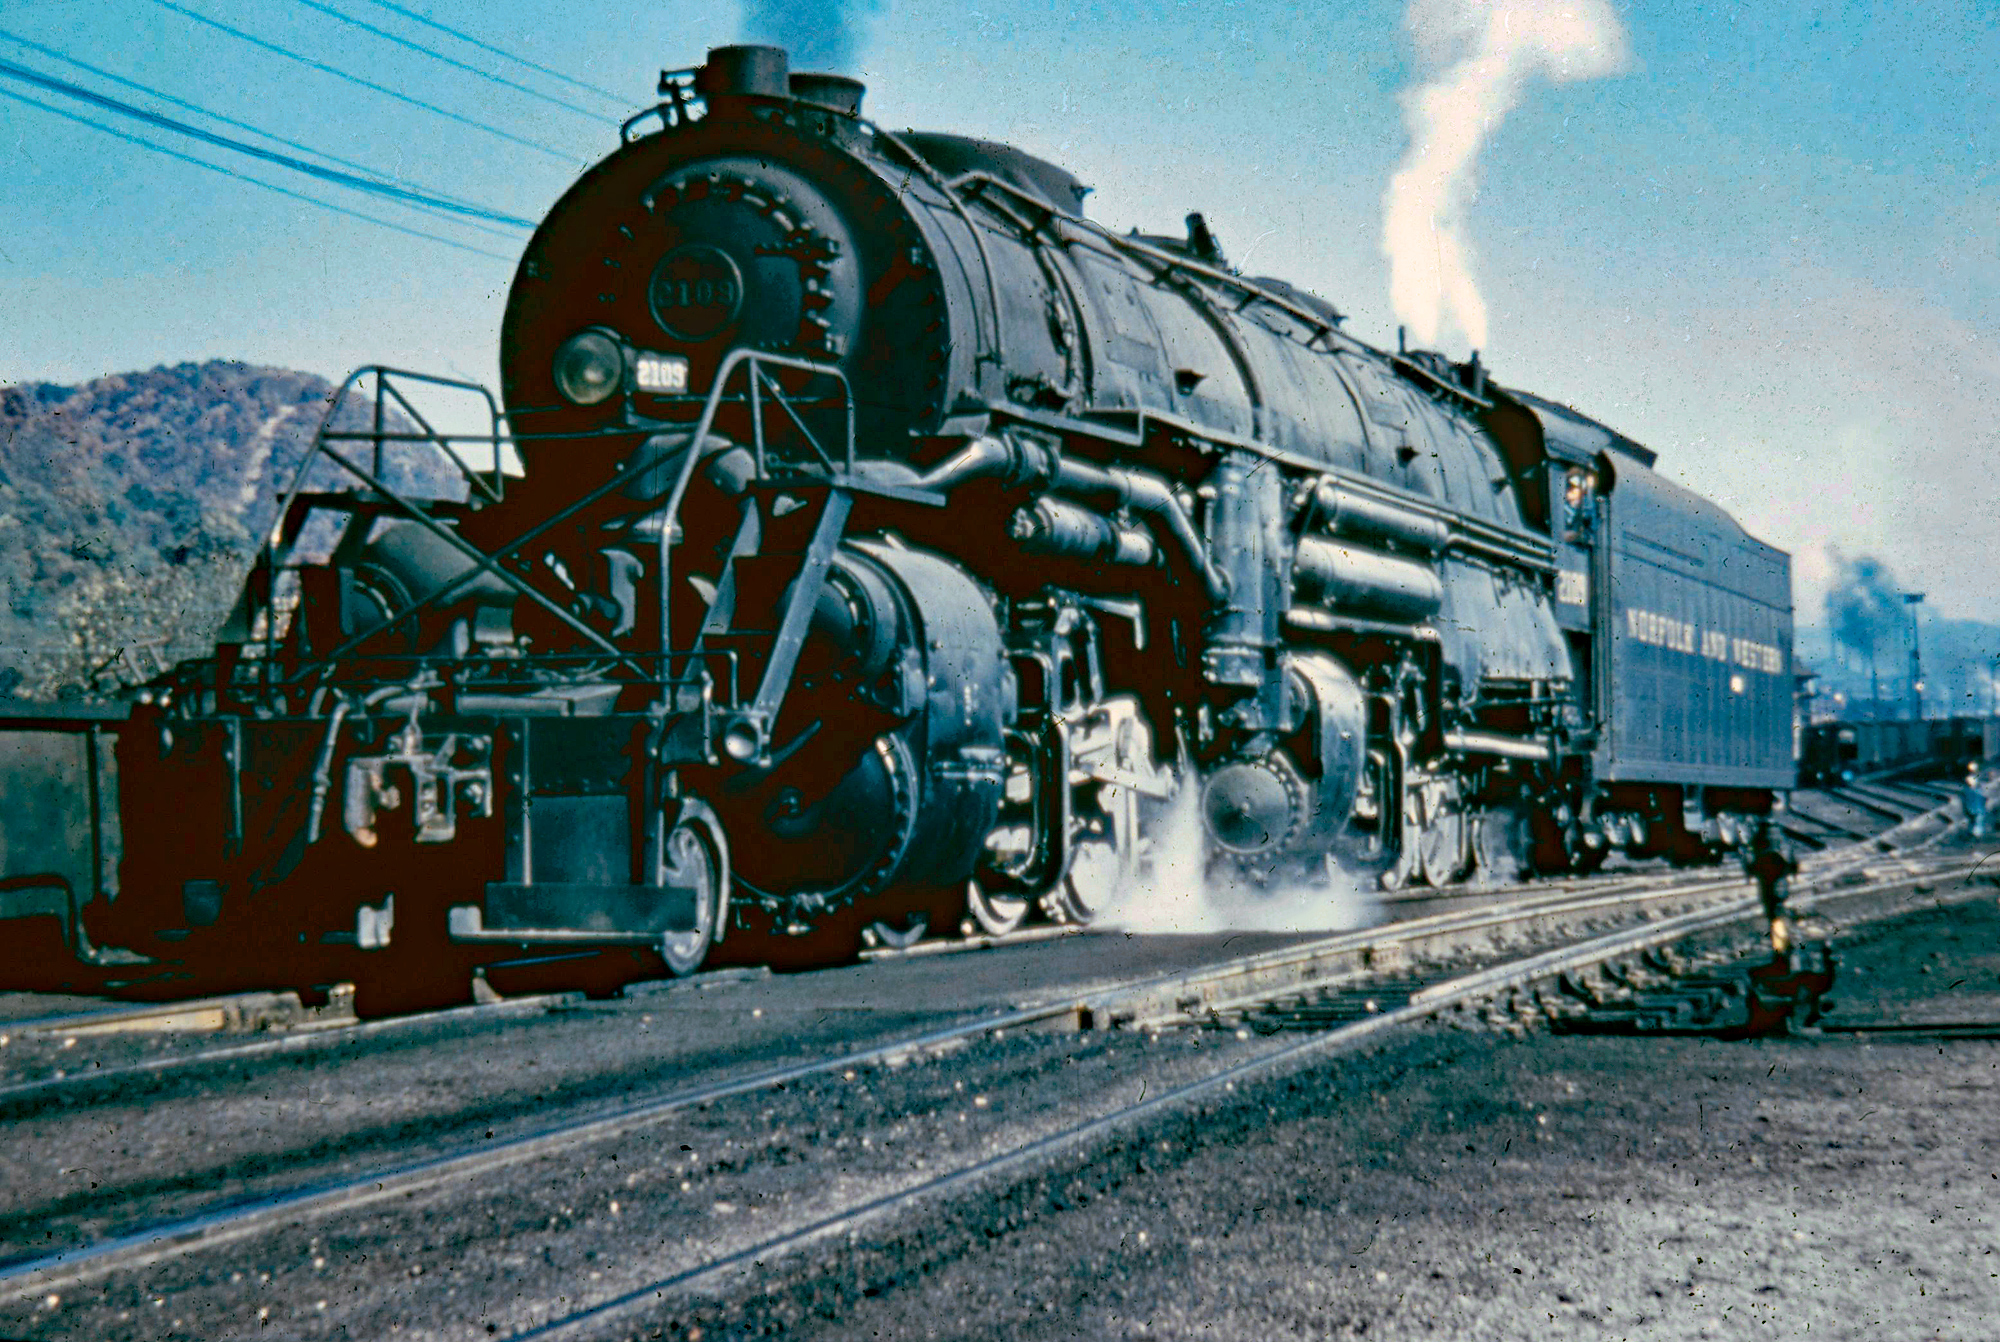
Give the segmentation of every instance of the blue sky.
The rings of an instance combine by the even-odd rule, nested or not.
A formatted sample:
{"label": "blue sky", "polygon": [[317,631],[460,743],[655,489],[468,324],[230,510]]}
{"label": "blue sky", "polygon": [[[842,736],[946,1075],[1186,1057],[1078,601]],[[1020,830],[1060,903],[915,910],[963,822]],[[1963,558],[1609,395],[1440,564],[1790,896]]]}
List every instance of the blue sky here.
{"label": "blue sky", "polygon": [[[1675,5],[1612,0],[1632,57],[1624,73],[1583,83],[1534,83],[1485,144],[1465,228],[1491,323],[1485,357],[1501,380],[1570,401],[1659,450],[1663,468],[1730,507],[1754,532],[1797,552],[1801,614],[1816,612],[1830,547],[1879,554],[1941,614],[2000,620],[2000,510],[1992,506],[2000,456],[2000,3]],[[879,1],[862,25],[855,63],[875,119],[1009,140],[1064,163],[1097,187],[1092,212],[1110,224],[1165,229],[1201,208],[1237,264],[1304,283],[1343,307],[1357,335],[1393,344],[1381,198],[1406,144],[1399,93],[1424,78],[1397,0],[1355,0],[1310,14],[1280,0],[1206,4]],[[511,265],[324,211],[131,146],[36,109],[0,99],[0,381],[79,379],[186,359],[229,357],[337,375],[373,360],[488,379]],[[0,0],[0,30],[301,142],[511,214],[535,218],[614,139],[618,104],[505,63],[363,0],[323,3],[493,72],[607,113],[591,119],[436,63],[291,0],[175,0],[176,4],[554,150],[533,150],[287,61],[149,0]],[[742,10],[703,1],[625,7],[407,0],[408,7],[644,106],[660,69],[698,63],[706,47],[746,36]],[[512,257],[520,235],[493,236],[201,150],[285,186]],[[134,102],[157,103],[3,40],[0,57]]]}

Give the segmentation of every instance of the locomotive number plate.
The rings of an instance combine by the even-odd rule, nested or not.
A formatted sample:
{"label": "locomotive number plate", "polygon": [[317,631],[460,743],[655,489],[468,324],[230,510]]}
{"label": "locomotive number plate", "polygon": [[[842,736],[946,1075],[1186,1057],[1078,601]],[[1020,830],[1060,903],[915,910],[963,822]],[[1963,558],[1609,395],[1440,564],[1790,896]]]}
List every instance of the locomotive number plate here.
{"label": "locomotive number plate", "polygon": [[644,393],[663,394],[683,393],[688,389],[689,362],[685,357],[643,353],[635,358],[634,375],[637,390]]}

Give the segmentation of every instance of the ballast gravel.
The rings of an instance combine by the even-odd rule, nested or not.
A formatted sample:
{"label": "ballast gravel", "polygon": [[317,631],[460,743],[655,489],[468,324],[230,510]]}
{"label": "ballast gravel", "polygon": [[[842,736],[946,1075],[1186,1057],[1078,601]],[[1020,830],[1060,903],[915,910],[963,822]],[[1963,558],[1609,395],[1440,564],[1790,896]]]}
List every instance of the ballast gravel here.
{"label": "ballast gravel", "polygon": [[[780,1267],[732,1297],[672,1302],[592,1335],[653,1338],[1145,1338],[1603,1339],[2000,1337],[2000,1041],[1825,1035],[1754,1042],[1497,1034],[1436,1029],[1238,1095],[1098,1150],[1090,1160],[900,1223],[875,1239]],[[1846,944],[1833,1021],[2000,1020],[2000,910],[1990,901],[1911,915]]]}
{"label": "ballast gravel", "polygon": [[[1997,1337],[2000,1323],[2000,1042],[1931,1036],[1799,1038],[1756,1042],[1551,1036],[1435,1026],[1234,1091],[985,1187],[587,1324],[579,1336],[611,1338],[1414,1338]],[[1130,1084],[1163,1085],[1276,1042],[1181,1030],[1160,1036],[1016,1037],[923,1063],[700,1109],[679,1123],[541,1168],[176,1261],[0,1312],[0,1334],[28,1337],[510,1337],[621,1292],[725,1244],[752,1244],[810,1207],[843,1204],[1109,1103]],[[2000,907],[1979,902],[1909,913],[1842,948],[1839,1020],[2000,1020]]]}

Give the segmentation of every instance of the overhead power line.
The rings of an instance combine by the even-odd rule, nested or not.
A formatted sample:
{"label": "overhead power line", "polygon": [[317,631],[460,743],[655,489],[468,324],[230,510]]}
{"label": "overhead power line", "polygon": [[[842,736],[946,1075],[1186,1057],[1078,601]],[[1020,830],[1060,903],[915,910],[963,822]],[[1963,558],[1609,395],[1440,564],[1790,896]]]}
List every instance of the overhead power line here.
{"label": "overhead power line", "polygon": [[608,117],[568,101],[494,74],[439,52],[434,49],[347,14],[315,0],[297,0],[305,7],[366,31],[382,39],[418,52],[442,63],[601,123],[609,121]]}
{"label": "overhead power line", "polygon": [[0,97],[35,107],[67,120],[90,127],[120,140],[326,210],[358,219],[401,233],[504,262],[512,262],[513,257],[410,227],[286,188],[128,133],[92,119],[29,96],[0,87]]}
{"label": "overhead power line", "polygon": [[600,95],[623,107],[629,107],[632,100],[628,97],[571,77],[549,67],[524,58],[388,0],[368,0],[372,4],[395,13],[413,22],[444,33],[470,45],[578,88]]}
{"label": "overhead power line", "polygon": [[338,170],[217,134],[8,61],[0,60],[0,76],[11,78],[179,134],[297,171],[326,181],[379,196],[448,213],[528,229],[535,228],[533,221]]}
{"label": "overhead power line", "polygon": [[416,98],[336,67],[282,47],[169,0],[151,0],[157,5],[245,42],[346,81],[372,90],[567,163],[574,163],[575,156],[538,141],[531,140]]}
{"label": "overhead power line", "polygon": [[[356,171],[381,182],[399,185],[419,193],[477,208],[475,203],[427,190],[419,184],[270,132],[244,121],[211,110],[78,59],[51,47],[0,29],[0,39],[93,74],[101,78],[219,122]],[[503,236],[511,236],[484,224],[468,222],[466,226]]]}

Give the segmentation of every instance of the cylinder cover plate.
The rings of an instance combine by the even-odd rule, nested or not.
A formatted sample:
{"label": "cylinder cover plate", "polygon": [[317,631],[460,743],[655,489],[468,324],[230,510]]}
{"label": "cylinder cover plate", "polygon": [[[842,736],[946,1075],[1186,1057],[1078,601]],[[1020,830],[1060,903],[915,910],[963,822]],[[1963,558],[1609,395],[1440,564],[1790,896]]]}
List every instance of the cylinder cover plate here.
{"label": "cylinder cover plate", "polygon": [[1305,788],[1287,764],[1273,755],[1258,759],[1230,762],[1214,772],[1203,786],[1202,812],[1207,831],[1219,846],[1238,854],[1257,854],[1285,847],[1306,817]]}

